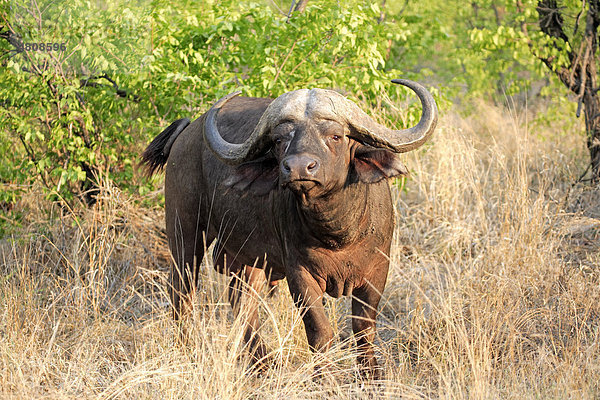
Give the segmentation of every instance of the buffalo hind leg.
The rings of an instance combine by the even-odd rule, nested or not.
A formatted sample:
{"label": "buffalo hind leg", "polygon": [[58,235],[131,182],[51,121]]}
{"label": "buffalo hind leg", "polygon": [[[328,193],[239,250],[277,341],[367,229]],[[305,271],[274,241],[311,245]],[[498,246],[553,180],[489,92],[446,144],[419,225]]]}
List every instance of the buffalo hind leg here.
{"label": "buffalo hind leg", "polygon": [[263,270],[249,266],[243,266],[232,273],[232,278],[229,285],[228,296],[235,318],[243,317],[244,331],[244,339],[247,347],[250,353],[253,365],[264,366],[268,352],[261,339],[258,333],[259,328],[258,313],[259,300],[258,295],[266,283],[266,281]]}
{"label": "buffalo hind leg", "polygon": [[361,367],[362,375],[370,379],[381,379],[383,376],[383,370],[379,366],[376,359],[373,347],[376,331],[376,323],[377,309],[385,284],[387,273],[377,282],[368,282],[363,286],[355,288],[352,293],[352,326],[354,334],[356,338],[357,350],[357,360]]}
{"label": "buffalo hind leg", "polygon": [[204,248],[203,241],[199,244],[194,241],[190,240],[185,241],[181,240],[171,246],[173,259],[170,276],[170,286],[169,291],[172,308],[173,317],[177,324],[179,333],[178,336],[179,344],[186,346],[190,340],[190,334],[186,320],[193,308],[193,304],[192,300],[198,281],[199,264],[201,263],[204,255]]}
{"label": "buffalo hind leg", "polygon": [[191,241],[188,243],[184,243],[176,248],[172,253],[175,259],[171,266],[170,285],[170,295],[173,313],[173,317],[177,322],[189,314],[192,308],[192,297],[197,285],[199,264],[201,263],[204,255],[203,244],[199,245]]}
{"label": "buffalo hind leg", "polygon": [[189,314],[192,309],[192,297],[197,285],[199,269],[205,253],[206,245],[212,241],[212,237],[205,234],[206,226],[201,220],[201,210],[185,213],[179,210],[191,209],[185,205],[174,205],[167,201],[166,216],[166,227],[172,258],[170,278],[170,297],[174,319],[177,321],[181,320]]}

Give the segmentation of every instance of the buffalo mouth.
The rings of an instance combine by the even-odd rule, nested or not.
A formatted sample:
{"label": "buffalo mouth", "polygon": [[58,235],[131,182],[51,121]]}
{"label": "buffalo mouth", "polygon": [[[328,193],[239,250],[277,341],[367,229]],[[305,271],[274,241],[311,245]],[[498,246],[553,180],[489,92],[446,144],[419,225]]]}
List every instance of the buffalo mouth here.
{"label": "buffalo mouth", "polygon": [[320,182],[316,180],[310,179],[294,179],[294,180],[283,182],[282,187],[292,190],[294,192],[307,192],[313,189],[318,186],[320,186]]}

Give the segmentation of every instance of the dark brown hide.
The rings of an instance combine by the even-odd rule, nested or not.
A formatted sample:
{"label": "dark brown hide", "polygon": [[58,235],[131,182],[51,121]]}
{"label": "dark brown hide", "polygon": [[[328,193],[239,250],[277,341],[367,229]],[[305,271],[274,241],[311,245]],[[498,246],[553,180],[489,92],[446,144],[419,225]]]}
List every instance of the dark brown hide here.
{"label": "dark brown hide", "polygon": [[[324,292],[334,297],[352,296],[353,329],[356,335],[360,361],[369,375],[377,377],[379,373],[372,346],[377,308],[387,278],[390,248],[394,226],[394,213],[388,178],[404,174],[406,169],[389,149],[372,147],[359,142],[352,137],[352,127],[346,122],[315,117],[306,110],[306,120],[291,119],[284,115],[268,129],[259,154],[237,166],[229,166],[217,159],[204,141],[206,114],[187,126],[172,144],[166,163],[165,193],[167,234],[175,264],[172,275],[172,299],[175,318],[180,318],[189,306],[189,297],[196,283],[197,269],[206,247],[216,240],[214,256],[215,266],[220,272],[231,274],[230,301],[237,315],[243,295],[249,295],[239,282],[244,281],[257,288],[268,276],[272,282],[286,278],[294,302],[302,311],[308,342],[313,350],[326,350],[334,336],[322,303]],[[233,97],[217,112],[216,129],[227,143],[243,143],[252,133],[272,99]],[[268,353],[257,334],[256,302],[250,302],[245,336],[255,360],[258,361]],[[169,141],[164,132],[148,148],[143,157],[146,164],[155,169],[165,159],[160,144]],[[186,121],[169,128],[175,133]]]}

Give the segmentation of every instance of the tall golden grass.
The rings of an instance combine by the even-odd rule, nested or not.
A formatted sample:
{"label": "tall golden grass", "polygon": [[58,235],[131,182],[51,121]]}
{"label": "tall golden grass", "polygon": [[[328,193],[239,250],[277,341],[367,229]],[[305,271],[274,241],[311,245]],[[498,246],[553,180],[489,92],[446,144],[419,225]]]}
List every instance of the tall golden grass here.
{"label": "tall golden grass", "polygon": [[[480,105],[474,117],[464,118],[452,113],[444,116],[431,144],[405,158],[413,177],[396,185],[397,221],[389,279],[379,311],[377,350],[387,378],[375,385],[362,381],[355,365],[347,299],[328,299],[327,309],[338,336],[332,350],[323,355],[309,352],[300,318],[283,287],[273,298],[261,298],[262,335],[272,350],[273,366],[259,373],[247,368],[240,321],[233,319],[226,297],[227,279],[213,271],[209,257],[204,259],[193,314],[187,323],[191,340],[184,346],[177,341],[178,327],[171,320],[166,292],[169,257],[163,231],[163,211],[139,206],[140,199],[127,195],[106,183],[93,209],[76,211],[47,203],[35,189],[14,207],[22,215],[22,225],[13,236],[0,240],[0,398],[302,399],[407,398],[599,398],[600,390],[600,190],[576,182],[587,160],[583,137],[566,124],[543,129],[528,121],[529,114]],[[322,356],[334,364],[327,376],[315,381],[312,370]]]}

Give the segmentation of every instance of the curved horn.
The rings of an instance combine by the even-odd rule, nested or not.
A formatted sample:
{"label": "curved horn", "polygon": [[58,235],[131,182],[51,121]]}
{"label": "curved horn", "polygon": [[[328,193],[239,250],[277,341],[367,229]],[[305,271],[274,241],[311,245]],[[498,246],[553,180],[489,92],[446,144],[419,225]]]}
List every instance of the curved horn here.
{"label": "curved horn", "polygon": [[227,142],[221,135],[218,130],[216,120],[217,113],[227,102],[241,93],[241,90],[227,95],[217,101],[206,114],[204,126],[204,138],[209,147],[218,158],[225,163],[232,165],[237,165],[253,158],[262,149],[261,140],[264,130],[255,129],[250,136],[244,143],[238,144]]}
{"label": "curved horn", "polygon": [[393,83],[400,84],[408,87],[416,93],[420,100],[423,108],[422,116],[419,122],[416,126],[402,130],[393,130],[379,124],[361,110],[357,106],[352,115],[348,117],[348,122],[357,130],[349,135],[354,136],[361,141],[372,146],[382,148],[387,148],[393,152],[400,153],[411,151],[421,146],[429,139],[435,128],[437,123],[438,110],[433,96],[421,85],[413,81],[402,79],[393,79]]}
{"label": "curved horn", "polygon": [[423,107],[423,112],[419,123],[414,127],[402,130],[393,130],[377,123],[355,104],[336,92],[319,89],[308,90],[304,89],[282,94],[267,107],[254,130],[245,142],[240,144],[229,143],[223,139],[218,130],[216,120],[217,113],[227,101],[241,93],[234,92],[218,100],[205,115],[204,137],[209,147],[221,161],[228,164],[237,165],[257,157],[268,144],[266,132],[283,115],[294,114],[302,117],[322,117],[344,120],[355,129],[348,135],[373,147],[385,148],[398,153],[406,152],[416,149],[425,143],[433,132],[437,123],[437,106],[432,96],[421,84],[408,80],[398,79],[391,82],[409,87],[418,95]]}

